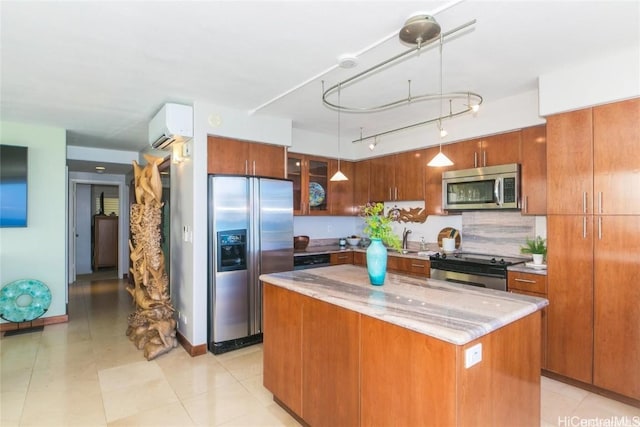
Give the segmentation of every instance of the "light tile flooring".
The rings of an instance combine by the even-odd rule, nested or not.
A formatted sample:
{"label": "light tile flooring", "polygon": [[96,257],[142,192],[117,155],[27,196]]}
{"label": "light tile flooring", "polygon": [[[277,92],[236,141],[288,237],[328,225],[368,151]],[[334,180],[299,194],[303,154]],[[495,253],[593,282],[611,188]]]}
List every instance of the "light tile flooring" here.
{"label": "light tile flooring", "polygon": [[[82,278],[70,287],[69,323],[46,326],[44,331],[1,338],[0,343],[0,426],[185,426],[194,425],[217,426],[298,426],[297,422],[273,402],[271,394],[262,386],[262,349],[260,345],[216,356],[209,354],[193,358],[179,347],[149,363],[126,337],[127,316],[133,309],[130,296],[124,291],[125,282],[116,280],[89,281]],[[587,424],[598,425],[640,425],[640,410],[543,377],[542,382],[542,426],[577,426],[592,420],[621,420],[616,424]]]}

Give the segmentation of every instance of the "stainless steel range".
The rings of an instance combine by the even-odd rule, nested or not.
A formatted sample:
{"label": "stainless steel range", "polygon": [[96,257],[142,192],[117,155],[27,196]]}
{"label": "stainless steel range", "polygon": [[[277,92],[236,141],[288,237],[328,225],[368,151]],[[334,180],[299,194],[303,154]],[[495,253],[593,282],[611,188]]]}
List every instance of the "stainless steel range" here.
{"label": "stainless steel range", "polygon": [[528,260],[524,258],[508,257],[460,252],[462,253],[438,253],[430,256],[431,270],[431,278],[456,283],[505,291],[507,290],[507,266],[523,263]]}

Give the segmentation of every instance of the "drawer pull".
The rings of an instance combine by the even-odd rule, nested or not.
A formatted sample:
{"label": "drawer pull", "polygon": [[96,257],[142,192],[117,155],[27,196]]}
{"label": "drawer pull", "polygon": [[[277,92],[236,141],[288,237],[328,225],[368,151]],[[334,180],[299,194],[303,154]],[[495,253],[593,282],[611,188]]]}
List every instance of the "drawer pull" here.
{"label": "drawer pull", "polygon": [[517,282],[520,282],[534,284],[537,282],[535,280],[531,280],[525,279],[515,278],[514,280]]}
{"label": "drawer pull", "polygon": [[424,268],[424,265],[422,264],[413,264],[412,262],[411,267],[420,268]]}

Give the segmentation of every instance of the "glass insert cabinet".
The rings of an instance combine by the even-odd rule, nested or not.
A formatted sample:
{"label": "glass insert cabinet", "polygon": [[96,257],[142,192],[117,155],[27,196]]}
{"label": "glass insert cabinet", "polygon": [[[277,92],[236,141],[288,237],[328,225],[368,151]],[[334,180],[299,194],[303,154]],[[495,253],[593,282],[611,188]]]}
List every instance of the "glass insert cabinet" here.
{"label": "glass insert cabinet", "polygon": [[329,160],[321,158],[289,153],[287,161],[287,178],[293,182],[293,193],[294,215],[329,215]]}

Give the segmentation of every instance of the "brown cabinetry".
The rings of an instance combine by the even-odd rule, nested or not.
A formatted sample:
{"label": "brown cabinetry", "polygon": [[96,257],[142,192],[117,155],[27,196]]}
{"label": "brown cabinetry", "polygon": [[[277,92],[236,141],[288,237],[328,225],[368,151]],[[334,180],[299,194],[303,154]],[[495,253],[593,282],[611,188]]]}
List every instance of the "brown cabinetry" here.
{"label": "brown cabinetry", "polygon": [[[523,425],[536,426],[540,424],[539,328],[541,320],[536,312],[464,345],[456,345],[334,305],[265,283],[264,316],[264,385],[275,397],[309,425],[317,426],[422,425],[510,425],[515,418]],[[472,345],[482,344],[482,362],[470,368],[464,367],[465,353]],[[385,343],[385,350],[381,351],[381,343]]]}
{"label": "brown cabinetry", "polygon": [[261,176],[279,178],[285,178],[285,162],[286,151],[284,146],[257,143],[215,136],[208,136],[208,173]]}
{"label": "brown cabinetry", "polygon": [[330,170],[330,159],[319,157],[309,156],[293,153],[289,153],[287,161],[287,176],[293,183],[293,193],[294,215],[329,215],[332,197],[329,186]]}
{"label": "brown cabinetry", "polygon": [[521,175],[521,213],[524,215],[546,215],[547,211],[547,175],[546,142],[546,125],[541,125],[522,129],[521,134],[520,153]]}
{"label": "brown cabinetry", "polygon": [[302,313],[304,296],[273,286],[266,284],[263,287],[263,333],[264,337],[263,384],[283,403],[294,412],[298,414],[302,414],[302,359],[300,351],[284,351],[284,349],[302,349]]}
{"label": "brown cabinetry", "polygon": [[640,154],[640,131],[636,128],[640,115],[640,98],[556,115],[548,118],[547,130],[548,190],[548,272],[549,290],[548,347],[548,370],[640,400],[640,370],[637,362],[640,358],[640,329],[638,325],[639,305],[638,280],[640,269],[637,259],[640,235],[639,197],[633,189],[640,180],[640,168],[636,167]]}
{"label": "brown cabinetry", "polygon": [[364,252],[359,252],[355,251],[354,253],[353,251],[353,264],[355,265],[362,266],[366,266],[366,253]]}
{"label": "brown cabinetry", "polygon": [[108,267],[118,267],[118,216],[95,215],[93,218],[93,253],[92,266],[94,270],[99,268]]}
{"label": "brown cabinetry", "polygon": [[520,159],[520,153],[521,131],[508,132],[490,136],[479,140],[477,155],[477,167],[493,166],[498,165],[514,163],[518,163]]}
{"label": "brown cabinetry", "polygon": [[263,383],[281,402],[311,425],[317,426],[360,425],[359,398],[359,349],[360,319],[357,313],[264,283],[264,374]]}
{"label": "brown cabinetry", "polygon": [[547,118],[547,178],[548,214],[592,214],[593,170],[593,144],[592,113],[590,108],[551,116]]}
{"label": "brown cabinetry", "polygon": [[[354,191],[355,167],[353,162],[345,161],[340,161],[340,169],[348,179],[347,181],[337,181],[335,182],[329,181],[330,204],[329,208],[331,215],[342,216],[349,216],[357,214],[357,209],[354,205]],[[331,177],[338,171],[338,162],[331,159],[330,164],[329,176]]]}
{"label": "brown cabinetry", "polygon": [[594,214],[627,214],[640,215],[640,135],[640,98],[601,106],[593,108],[593,177],[594,187],[593,192]]}
{"label": "brown cabinetry", "polygon": [[370,160],[362,160],[364,161],[359,161],[354,164],[354,207],[358,214],[359,207],[364,205],[371,200],[369,193],[370,179]]}
{"label": "brown cabinetry", "polygon": [[360,424],[359,400],[360,318],[359,313],[307,297],[304,303],[302,314],[302,417],[309,426],[356,426]]}
{"label": "brown cabinetry", "polygon": [[424,184],[426,163],[425,156],[426,150],[416,150],[370,159],[369,164],[370,169],[369,180],[369,198],[373,201],[411,201],[424,199]]}
{"label": "brown cabinetry", "polygon": [[594,385],[640,400],[640,216],[636,215],[618,216],[604,215],[595,219],[598,223],[595,227],[600,229],[595,239],[594,250],[594,331],[593,381]]}
{"label": "brown cabinetry", "polygon": [[[545,275],[522,272],[508,271],[508,291],[515,293],[529,295],[538,297],[547,298],[547,279]],[[541,364],[542,369],[546,369],[547,339],[547,308],[544,308],[541,313]]]}
{"label": "brown cabinetry", "polygon": [[346,251],[344,252],[335,252],[330,254],[330,261],[331,265],[350,264],[354,264],[354,252],[350,251]]}

